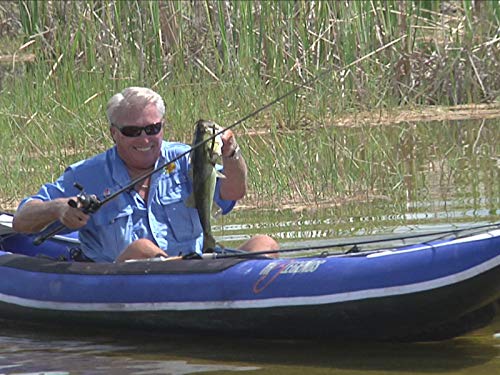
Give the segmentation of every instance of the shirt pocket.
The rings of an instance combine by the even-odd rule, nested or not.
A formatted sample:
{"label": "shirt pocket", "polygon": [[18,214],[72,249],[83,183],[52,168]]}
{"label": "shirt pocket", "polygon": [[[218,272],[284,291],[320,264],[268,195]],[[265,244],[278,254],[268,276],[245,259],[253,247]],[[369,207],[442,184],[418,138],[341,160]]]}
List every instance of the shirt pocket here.
{"label": "shirt pocket", "polygon": [[99,232],[103,247],[102,251],[114,258],[124,250],[129,244],[135,240],[134,236],[132,214],[133,216],[133,208],[129,206],[126,206],[119,209],[110,207],[106,211],[103,210],[96,215],[95,216],[95,222],[97,231]]}
{"label": "shirt pocket", "polygon": [[201,226],[197,210],[186,206],[185,201],[189,195],[191,190],[189,181],[187,175],[177,173],[170,176],[164,176],[167,178],[162,183],[159,190],[159,201],[161,208],[161,216],[164,222],[168,224],[172,239],[179,243],[193,240],[200,236],[202,232]]}
{"label": "shirt pocket", "polygon": [[173,173],[171,174],[166,174],[162,176],[159,182],[158,191],[159,195],[159,199],[162,204],[167,203],[170,201],[175,202],[185,199],[191,190],[190,185],[189,177],[184,174],[178,173]]}

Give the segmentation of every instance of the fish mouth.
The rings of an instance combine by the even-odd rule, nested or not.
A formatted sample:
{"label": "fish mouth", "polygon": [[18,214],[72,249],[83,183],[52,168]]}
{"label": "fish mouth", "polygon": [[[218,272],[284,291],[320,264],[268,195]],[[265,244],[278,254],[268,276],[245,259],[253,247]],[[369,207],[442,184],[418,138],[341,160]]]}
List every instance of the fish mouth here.
{"label": "fish mouth", "polygon": [[215,137],[212,151],[213,155],[212,156],[216,158],[221,156],[222,154],[222,150],[223,144],[222,137],[219,133],[219,135]]}

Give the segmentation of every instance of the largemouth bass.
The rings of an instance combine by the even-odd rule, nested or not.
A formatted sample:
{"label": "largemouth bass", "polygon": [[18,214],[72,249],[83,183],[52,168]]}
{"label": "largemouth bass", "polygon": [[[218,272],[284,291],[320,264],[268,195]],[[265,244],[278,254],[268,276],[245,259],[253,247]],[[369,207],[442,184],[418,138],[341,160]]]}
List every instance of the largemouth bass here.
{"label": "largemouth bass", "polygon": [[[203,230],[203,253],[207,252],[211,252],[215,249],[216,243],[211,230],[211,219],[216,180],[217,177],[224,177],[221,173],[216,171],[215,164],[222,154],[222,139],[220,135],[191,151],[190,157],[191,161],[191,173],[193,192],[186,201],[186,206],[197,208]],[[211,137],[223,128],[211,121],[199,120],[196,124],[193,139],[193,146]]]}

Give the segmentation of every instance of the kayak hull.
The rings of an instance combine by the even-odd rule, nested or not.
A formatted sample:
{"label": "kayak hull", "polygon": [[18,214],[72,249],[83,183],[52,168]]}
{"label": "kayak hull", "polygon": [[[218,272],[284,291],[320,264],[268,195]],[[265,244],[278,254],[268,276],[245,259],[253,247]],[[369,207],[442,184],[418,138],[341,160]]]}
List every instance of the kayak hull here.
{"label": "kayak hull", "polygon": [[[151,261],[114,264],[103,264],[60,261],[44,257],[27,255],[25,235],[9,235],[9,241],[0,241],[0,318],[47,323],[102,326],[118,326],[176,333],[285,338],[306,338],[416,341],[446,339],[460,335],[485,325],[494,317],[500,297],[500,230],[496,229],[459,238],[453,238],[398,248],[348,255],[274,259],[239,258],[182,260],[161,262]],[[51,246],[64,246],[64,240],[59,240]],[[71,248],[75,244],[70,241],[65,245]]]}

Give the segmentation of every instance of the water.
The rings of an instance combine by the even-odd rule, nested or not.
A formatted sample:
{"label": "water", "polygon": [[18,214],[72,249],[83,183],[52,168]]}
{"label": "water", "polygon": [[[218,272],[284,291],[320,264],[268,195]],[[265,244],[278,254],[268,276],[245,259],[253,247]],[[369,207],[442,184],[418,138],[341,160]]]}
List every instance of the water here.
{"label": "water", "polygon": [[[485,375],[500,374],[500,314],[493,323],[482,329],[452,340],[434,343],[397,344],[361,342],[349,343],[330,343],[309,341],[237,339],[182,337],[152,332],[124,332],[113,330],[91,330],[70,326],[51,328],[0,321],[0,375],[39,374],[61,375],[66,374],[194,374],[199,373],[222,374],[324,374],[343,375],[464,374]],[[258,208],[253,210],[238,210],[214,224],[216,237],[228,246],[236,246],[255,233],[268,233],[277,238],[285,249],[326,244],[359,236],[378,236],[435,231],[494,222],[500,220],[499,163],[499,122],[495,122],[443,123],[443,134],[436,142],[434,137],[416,139],[417,149],[412,149],[410,163],[396,172],[405,178],[392,180],[379,174],[371,174],[374,181],[369,183],[378,193],[375,198],[322,207],[300,204],[281,209]],[[403,128],[387,128],[387,139],[397,139],[389,132],[401,132]],[[427,134],[432,128],[425,124],[419,134]],[[390,181],[387,188],[377,184],[379,180]],[[463,125],[455,141],[455,130]],[[440,146],[444,152],[436,154]]]}
{"label": "water", "polygon": [[[257,171],[250,168],[251,177],[257,181],[265,180],[266,174],[258,169],[283,171],[278,176],[271,174],[269,181],[253,185],[252,202],[242,201],[243,205],[251,206],[257,201],[257,209],[236,211],[227,218],[222,216],[214,227],[216,236],[228,246],[236,246],[256,233],[267,233],[274,237],[286,248],[313,244],[318,242],[358,236],[430,231],[451,229],[466,225],[496,222],[500,217],[500,119],[479,121],[454,121],[419,123],[374,127],[307,129],[281,135],[267,134],[260,138],[252,137],[248,144],[259,152],[259,159],[251,161]],[[268,197],[270,190],[274,196]]]}
{"label": "water", "polygon": [[127,334],[110,331],[85,331],[70,327],[57,331],[33,326],[14,326],[2,321],[0,332],[0,374],[48,374],[52,375],[75,374],[115,374],[119,375],[136,374],[192,374],[199,373],[222,374],[310,374],[359,375],[369,373],[373,375],[386,374],[462,374],[487,375],[498,374],[500,367],[500,339],[495,339],[494,334],[500,331],[500,318],[494,324],[466,336],[443,342],[410,344],[328,343],[310,341],[225,339],[215,338],[189,338],[147,333]]}

